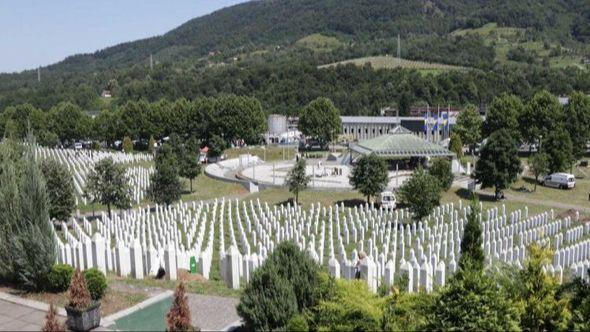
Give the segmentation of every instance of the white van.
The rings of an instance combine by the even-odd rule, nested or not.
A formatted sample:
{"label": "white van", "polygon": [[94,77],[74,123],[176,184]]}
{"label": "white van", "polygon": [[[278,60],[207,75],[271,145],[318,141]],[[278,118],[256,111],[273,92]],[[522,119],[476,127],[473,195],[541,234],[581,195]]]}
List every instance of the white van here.
{"label": "white van", "polygon": [[378,204],[379,204],[385,209],[392,209],[392,210],[396,208],[396,198],[394,194],[390,191],[384,191],[383,193],[382,191],[378,197]]}
{"label": "white van", "polygon": [[541,180],[541,184],[545,186],[550,187],[565,189],[574,188],[575,186],[575,177],[573,174],[565,173],[553,173],[553,174],[546,176]]}

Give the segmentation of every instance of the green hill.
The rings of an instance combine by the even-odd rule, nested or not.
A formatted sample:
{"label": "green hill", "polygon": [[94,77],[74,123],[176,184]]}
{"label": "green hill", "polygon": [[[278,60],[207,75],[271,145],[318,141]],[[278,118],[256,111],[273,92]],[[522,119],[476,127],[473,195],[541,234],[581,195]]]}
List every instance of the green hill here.
{"label": "green hill", "polygon": [[[550,63],[564,67],[569,61],[576,65],[587,50],[586,44],[590,39],[590,4],[585,0],[525,0],[517,2],[509,0],[276,0],[259,0],[236,5],[189,21],[164,35],[114,46],[89,54],[74,55],[59,63],[42,68],[42,82],[37,84],[35,69],[16,74],[0,74],[0,110],[9,105],[28,102],[43,108],[48,108],[63,100],[73,101],[85,108],[96,109],[102,105],[99,99],[100,92],[107,87],[113,90],[118,104],[140,95],[149,99],[215,94],[227,89],[212,82],[202,91],[195,92],[193,86],[210,71],[229,70],[234,67],[257,68],[262,63],[287,66],[294,63],[320,65],[351,59],[395,53],[397,34],[402,38],[402,57],[409,60],[493,70],[496,60],[514,59],[513,64],[531,65],[526,46],[550,44],[550,50],[571,50],[574,58],[561,60],[551,56]],[[511,45],[491,44],[489,34],[471,33],[493,22],[499,27],[512,27],[527,38],[526,43],[518,41],[514,52]],[[256,85],[233,82],[237,87],[228,90],[239,93],[257,92]],[[150,53],[157,63],[155,71],[147,70]]]}

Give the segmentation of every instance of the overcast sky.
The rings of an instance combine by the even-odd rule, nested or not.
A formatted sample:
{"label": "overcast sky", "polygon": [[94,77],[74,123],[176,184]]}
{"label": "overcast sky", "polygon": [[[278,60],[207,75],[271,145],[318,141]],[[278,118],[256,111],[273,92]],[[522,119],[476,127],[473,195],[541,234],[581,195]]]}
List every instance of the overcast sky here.
{"label": "overcast sky", "polygon": [[242,2],[247,0],[0,0],[0,72],[15,72],[55,63],[70,55],[81,53],[87,53],[120,43],[162,34],[193,18],[207,14],[221,8]]}

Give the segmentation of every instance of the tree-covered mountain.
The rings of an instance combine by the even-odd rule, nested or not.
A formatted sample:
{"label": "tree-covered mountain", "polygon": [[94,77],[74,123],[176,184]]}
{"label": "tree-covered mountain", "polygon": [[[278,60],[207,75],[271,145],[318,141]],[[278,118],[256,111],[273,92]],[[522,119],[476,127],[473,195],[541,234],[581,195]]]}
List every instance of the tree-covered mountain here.
{"label": "tree-covered mountain", "polygon": [[[86,109],[105,108],[98,95],[105,88],[112,90],[119,104],[131,99],[142,98],[152,100],[161,98],[192,97],[230,92],[263,96],[274,82],[280,85],[283,78],[302,82],[302,77],[291,77],[289,68],[304,68],[320,78],[317,91],[326,90],[331,82],[320,76],[333,77],[336,69],[318,70],[311,67],[349,58],[383,54],[396,54],[396,35],[402,38],[402,54],[404,58],[437,62],[470,67],[501,75],[507,64],[497,62],[495,39],[490,43],[477,34],[453,34],[454,31],[477,28],[494,21],[500,27],[520,28],[519,45],[534,42],[544,43],[548,52],[576,52],[583,55],[589,50],[586,44],[590,38],[590,3],[585,0],[525,0],[521,1],[501,0],[263,0],[240,4],[189,21],[164,35],[118,45],[90,54],[73,55],[61,62],[41,69],[42,80],[38,83],[36,69],[16,74],[0,74],[0,108],[25,102],[46,109],[64,100],[74,102]],[[525,59],[522,64],[516,61],[508,65],[519,67],[519,76],[528,76],[531,72],[552,71],[547,77],[563,76],[561,69],[547,69],[547,63],[531,61],[530,51],[524,48],[510,59]],[[335,39],[335,46],[320,50],[300,46],[297,41],[314,34]],[[308,99],[286,97],[278,102],[263,100],[263,104],[272,111],[298,107],[294,102],[304,102]],[[570,89],[589,89],[589,83],[578,77],[587,73],[573,70],[570,74]],[[451,96],[471,93],[464,90],[447,92],[452,95],[444,100],[451,103],[465,103],[465,98]],[[383,74],[368,74],[363,79],[369,85],[378,82]],[[156,69],[148,70],[150,54],[156,60]],[[523,88],[537,89],[536,83],[527,81]],[[415,91],[410,91],[417,100],[425,100]],[[374,112],[377,105],[371,103],[369,112]],[[463,74],[473,79],[481,74]],[[317,93],[303,90],[302,95]],[[363,91],[353,91],[353,95],[361,95]],[[469,102],[486,102],[480,98]],[[551,86],[554,82],[540,82]],[[236,79],[227,81],[227,75]],[[203,81],[204,76],[213,81]],[[363,104],[362,98],[355,103]]]}

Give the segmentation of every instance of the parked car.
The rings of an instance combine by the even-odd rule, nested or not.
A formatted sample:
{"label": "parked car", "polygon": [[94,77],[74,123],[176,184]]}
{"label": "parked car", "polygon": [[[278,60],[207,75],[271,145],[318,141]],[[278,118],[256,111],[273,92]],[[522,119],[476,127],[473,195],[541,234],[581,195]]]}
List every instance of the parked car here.
{"label": "parked car", "polygon": [[547,187],[550,187],[564,189],[575,188],[575,177],[573,174],[565,173],[553,173],[553,174],[546,176],[540,180],[541,184]]}
{"label": "parked car", "polygon": [[378,195],[377,203],[381,205],[384,209],[390,209],[392,210],[396,208],[396,198],[392,191],[385,191],[381,192],[379,196]]}

